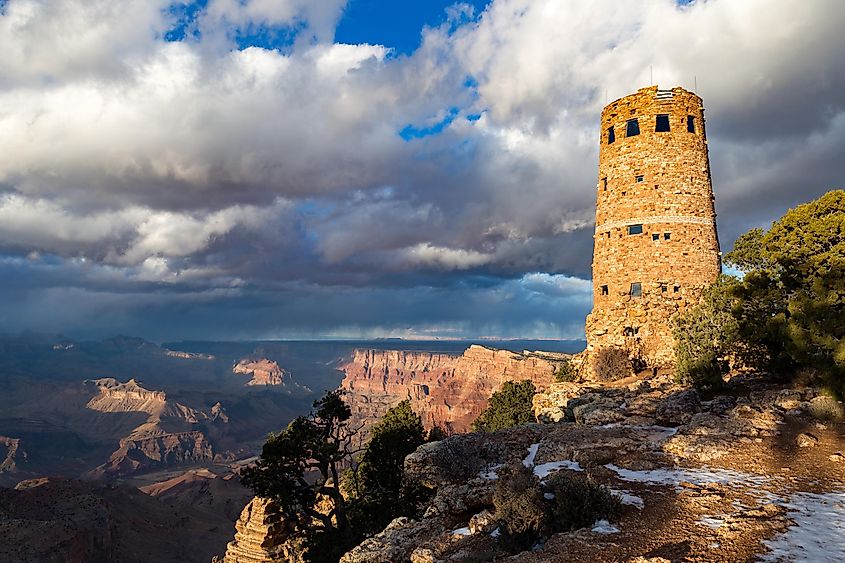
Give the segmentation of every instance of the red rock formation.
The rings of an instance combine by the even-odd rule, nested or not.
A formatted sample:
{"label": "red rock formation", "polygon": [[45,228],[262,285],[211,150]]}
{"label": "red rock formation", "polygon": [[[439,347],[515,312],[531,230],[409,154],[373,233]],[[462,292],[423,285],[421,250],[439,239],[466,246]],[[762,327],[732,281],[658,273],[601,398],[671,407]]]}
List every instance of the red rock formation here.
{"label": "red rock formation", "polygon": [[351,360],[341,367],[346,375],[340,386],[347,392],[346,398],[352,409],[354,420],[368,425],[380,418],[388,409],[405,399],[410,399],[413,408],[422,418],[426,428],[438,426],[450,432],[465,432],[486,406],[489,396],[506,381],[532,380],[541,389],[551,382],[555,369],[566,354],[532,352],[516,353],[472,345],[460,356],[426,352],[413,352],[386,350],[356,350]]}
{"label": "red rock formation", "polygon": [[245,359],[234,366],[232,370],[235,374],[251,376],[251,380],[245,384],[251,386],[262,385],[283,385],[285,381],[289,376],[288,372],[283,369],[274,361],[266,359],[253,360]]}

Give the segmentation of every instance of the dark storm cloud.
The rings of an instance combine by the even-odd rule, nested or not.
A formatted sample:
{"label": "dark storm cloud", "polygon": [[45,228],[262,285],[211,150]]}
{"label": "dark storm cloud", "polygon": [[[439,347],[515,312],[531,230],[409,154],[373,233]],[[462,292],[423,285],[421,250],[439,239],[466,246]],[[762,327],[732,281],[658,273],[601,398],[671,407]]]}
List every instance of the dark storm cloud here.
{"label": "dark storm cloud", "polygon": [[[198,32],[180,41],[164,41],[178,14],[167,2],[10,0],[0,15],[0,114],[0,328],[142,333],[154,338],[409,333],[567,336],[580,328],[589,305],[588,283],[595,195],[599,111],[606,102],[647,84],[650,66],[660,87],[698,85],[705,104],[721,238],[725,251],[747,227],[767,224],[788,208],[842,184],[845,137],[844,11],[836,0],[650,2],[495,0],[479,18],[469,19],[457,9],[443,27],[424,30],[421,47],[409,56],[393,56],[382,46],[333,44],[331,35],[346,2],[216,0],[185,25]],[[282,49],[234,48],[241,31],[252,26],[304,26],[307,32]]]}

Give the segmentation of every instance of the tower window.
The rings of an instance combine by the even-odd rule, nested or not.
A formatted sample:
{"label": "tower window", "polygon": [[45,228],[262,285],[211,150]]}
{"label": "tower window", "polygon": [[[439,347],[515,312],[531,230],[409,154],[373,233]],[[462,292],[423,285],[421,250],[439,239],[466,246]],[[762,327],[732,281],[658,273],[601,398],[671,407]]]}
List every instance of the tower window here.
{"label": "tower window", "polygon": [[630,295],[633,297],[641,297],[642,295],[642,286],[640,282],[635,282],[631,284],[630,289]]}
{"label": "tower window", "polygon": [[639,331],[639,327],[624,327],[623,332],[624,336],[631,337],[635,336],[638,332]]}
{"label": "tower window", "polygon": [[605,192],[607,189],[608,183],[607,178],[608,177],[604,177],[603,179],[602,177],[602,188]]}
{"label": "tower window", "polygon": [[652,236],[652,240],[654,241],[658,241],[660,237],[659,233],[653,233]]}
{"label": "tower window", "polygon": [[659,114],[656,118],[656,125],[655,132],[670,132],[670,123],[668,114]]}
{"label": "tower window", "polygon": [[638,119],[634,118],[627,121],[626,128],[626,137],[630,137],[635,136],[640,134],[639,124],[638,123]]}
{"label": "tower window", "polygon": [[615,135],[614,128],[615,127],[611,126],[607,128],[607,144],[611,144],[615,142]]}
{"label": "tower window", "polygon": [[674,284],[673,291],[675,293],[679,293],[680,289],[680,286],[676,284],[675,286]]}
{"label": "tower window", "polygon": [[668,291],[668,287],[667,284],[660,284],[660,289],[662,293],[666,293]]}
{"label": "tower window", "polygon": [[635,235],[642,234],[643,232],[643,225],[641,224],[637,224],[633,225],[628,225],[627,227],[627,231],[628,235]]}
{"label": "tower window", "polygon": [[696,132],[695,123],[695,117],[688,114],[687,119],[687,129],[689,133],[694,133]]}
{"label": "tower window", "polygon": [[600,291],[601,295],[605,296],[609,294],[609,290],[608,285],[602,285],[600,289]]}
{"label": "tower window", "polygon": [[672,234],[667,232],[663,234],[664,240],[670,240],[671,235]]}
{"label": "tower window", "polygon": [[640,183],[644,181],[644,175],[636,175],[635,177],[635,181],[636,183]]}

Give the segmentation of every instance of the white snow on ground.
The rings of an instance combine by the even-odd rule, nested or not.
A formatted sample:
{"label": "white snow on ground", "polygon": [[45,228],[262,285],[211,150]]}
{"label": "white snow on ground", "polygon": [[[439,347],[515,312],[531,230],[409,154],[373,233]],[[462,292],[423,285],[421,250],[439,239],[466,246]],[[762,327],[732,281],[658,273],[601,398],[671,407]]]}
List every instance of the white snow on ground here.
{"label": "white snow on ground", "polygon": [[497,470],[503,467],[503,464],[496,464],[483,469],[479,473],[479,477],[483,479],[490,480],[498,480]]}
{"label": "white snow on ground", "polygon": [[651,470],[631,470],[619,467],[613,464],[608,464],[604,466],[615,472],[621,480],[646,483],[677,486],[685,482],[700,485],[711,483],[721,484],[734,488],[761,487],[767,484],[770,479],[766,476],[740,472],[726,469],[702,468],[663,468]]}
{"label": "white snow on ground", "polygon": [[456,536],[467,536],[471,535],[471,533],[468,527],[463,527],[453,530],[451,533]]}
{"label": "white snow on ground", "polygon": [[489,534],[492,538],[498,538],[500,535],[501,534],[500,529],[501,528],[497,527]]}
{"label": "white snow on ground", "polygon": [[528,454],[522,463],[526,467],[533,467],[537,453],[540,445],[538,442],[529,446],[528,450]]}
{"label": "white snow on ground", "polygon": [[591,531],[602,534],[610,534],[617,533],[621,530],[610,524],[608,520],[603,519],[597,521]]}
{"label": "white snow on ground", "polygon": [[788,516],[795,523],[782,534],[763,542],[771,551],[760,557],[762,561],[817,562],[838,562],[845,561],[845,492],[815,493],[800,492],[794,494],[784,505],[789,511]]}
{"label": "white snow on ground", "polygon": [[534,467],[534,474],[543,479],[553,472],[563,469],[567,469],[575,471],[583,471],[579,463],[569,460],[561,460],[563,461],[550,462],[538,465]]}
{"label": "white snow on ground", "polygon": [[712,529],[717,529],[725,524],[725,520],[721,518],[717,517],[709,516],[702,516],[697,522]]}
{"label": "white snow on ground", "polygon": [[614,496],[618,497],[623,504],[633,506],[641,510],[644,508],[645,504],[644,500],[640,497],[635,495],[629,491],[617,489],[610,489],[610,491]]}

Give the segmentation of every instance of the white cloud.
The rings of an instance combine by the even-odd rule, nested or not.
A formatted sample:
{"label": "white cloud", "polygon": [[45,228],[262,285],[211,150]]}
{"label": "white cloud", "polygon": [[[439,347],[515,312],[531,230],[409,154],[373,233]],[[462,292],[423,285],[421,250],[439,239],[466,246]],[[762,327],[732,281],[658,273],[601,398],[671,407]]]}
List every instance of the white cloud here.
{"label": "white cloud", "polygon": [[[214,0],[196,20],[199,38],[167,43],[162,36],[176,23],[168,1],[100,0],[85,1],[9,0],[0,13],[0,219],[0,248],[17,255],[54,255],[70,260],[84,259],[109,272],[97,284],[161,280],[179,287],[246,287],[297,281],[353,286],[386,284],[455,283],[468,273],[523,280],[525,291],[576,295],[579,284],[530,277],[539,270],[586,276],[590,259],[597,161],[597,116],[604,103],[648,84],[650,65],[660,86],[697,86],[707,107],[709,140],[723,245],[744,228],[769,221],[787,208],[842,183],[845,130],[844,11],[837,0],[708,0],[681,7],[673,0],[643,3],[610,1],[494,0],[479,20],[464,23],[458,9],[442,27],[425,29],[421,47],[410,56],[392,57],[383,46],[333,44],[333,32],[346,0]],[[233,38],[263,26],[302,28],[302,38],[284,50],[233,48]],[[441,133],[405,142],[397,133],[407,126],[429,128],[454,115]]]}

